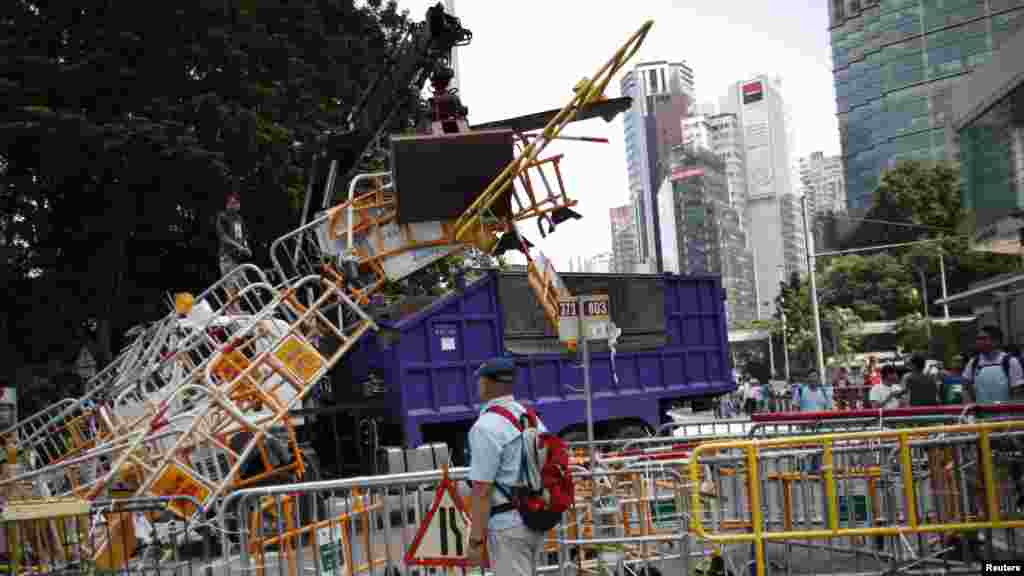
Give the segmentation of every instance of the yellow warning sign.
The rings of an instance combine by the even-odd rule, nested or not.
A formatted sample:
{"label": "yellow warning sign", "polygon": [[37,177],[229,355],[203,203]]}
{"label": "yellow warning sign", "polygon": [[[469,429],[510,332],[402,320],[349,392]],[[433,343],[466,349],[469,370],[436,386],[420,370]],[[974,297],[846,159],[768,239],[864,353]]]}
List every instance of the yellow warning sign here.
{"label": "yellow warning sign", "polygon": [[275,357],[296,375],[306,382],[311,381],[322,366],[322,361],[320,356],[314,348],[306,342],[293,335],[289,335],[274,353]]}
{"label": "yellow warning sign", "polygon": [[[168,464],[164,472],[151,488],[154,495],[161,496],[190,496],[200,503],[204,502],[210,493],[209,489],[191,475],[173,464]],[[184,518],[190,517],[196,510],[196,506],[186,500],[177,499],[169,501],[168,508],[175,513]]]}

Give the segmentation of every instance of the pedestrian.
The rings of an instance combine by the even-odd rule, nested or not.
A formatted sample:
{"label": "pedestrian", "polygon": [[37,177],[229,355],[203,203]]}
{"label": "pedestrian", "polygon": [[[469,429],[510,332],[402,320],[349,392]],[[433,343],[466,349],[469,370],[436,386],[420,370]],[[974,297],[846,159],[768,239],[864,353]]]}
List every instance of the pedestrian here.
{"label": "pedestrian", "polygon": [[935,377],[925,373],[926,359],[922,354],[913,354],[910,360],[911,371],[904,375],[901,382],[902,394],[909,394],[909,406],[927,406],[939,404],[940,400],[939,387]]}
{"label": "pedestrian", "polygon": [[832,390],[837,410],[845,410],[853,408],[855,399],[851,397],[851,393],[848,369],[844,366],[840,366],[834,372],[832,386]]}
{"label": "pedestrian", "polygon": [[743,398],[744,410],[749,418],[754,412],[756,408],[756,394],[755,390],[757,381],[752,379],[747,381],[744,385],[743,392]]}
{"label": "pedestrian", "polygon": [[980,329],[975,341],[976,353],[968,362],[962,374],[964,385],[964,401],[981,405],[1009,401],[1014,387],[1020,386],[1024,377],[1024,372],[1018,359],[1006,353],[1002,347],[1002,330],[996,326],[988,325]]}
{"label": "pedestrian", "polygon": [[[237,192],[230,192],[226,198],[225,209],[218,213],[216,219],[216,229],[219,242],[219,266],[222,278],[227,279],[225,285],[229,300],[234,300],[244,286],[244,278],[231,277],[237,267],[252,258],[252,253],[248,245],[246,228],[240,212],[240,197]],[[232,303],[228,308],[237,314],[239,310],[237,303]]]}
{"label": "pedestrian", "polygon": [[817,379],[812,379],[807,383],[800,386],[797,390],[798,397],[796,398],[798,407],[801,412],[813,412],[828,411],[833,409],[833,394],[828,390],[820,385]]}
{"label": "pedestrian", "polygon": [[864,380],[863,385],[869,389],[874,386],[880,384],[882,381],[881,373],[879,369],[877,356],[872,355],[868,359],[868,363],[864,375]]}
{"label": "pedestrian", "polygon": [[869,399],[872,407],[877,409],[884,408],[888,409],[897,408],[900,406],[899,395],[901,391],[899,387],[899,379],[896,367],[887,363],[880,371],[880,379],[879,383],[872,386],[869,392]]}
{"label": "pedestrian", "polygon": [[943,404],[960,404],[963,402],[962,398],[963,380],[962,375],[964,355],[958,355],[953,357],[949,365],[945,367],[941,376],[941,398]]}
{"label": "pedestrian", "polygon": [[[975,341],[976,355],[968,361],[962,376],[964,382],[963,399],[965,404],[989,405],[1009,401],[1013,394],[1013,389],[1020,386],[1024,377],[1024,372],[1018,359],[1005,352],[1002,346],[1003,333],[999,327],[988,324],[980,329]],[[1010,477],[1015,480],[1017,494],[1017,508],[1024,508],[1024,467],[1016,458],[1012,458],[1010,466]],[[998,452],[1016,452],[1020,447],[1014,438],[992,440],[992,448]],[[982,481],[978,478],[974,486],[979,502],[984,502],[981,492]],[[980,477],[982,473],[980,468],[978,472]],[[972,480],[969,474],[968,483]],[[984,416],[977,416],[979,420]]]}
{"label": "pedestrian", "polygon": [[[471,510],[472,525],[468,549],[469,564],[492,568],[495,576],[530,576],[535,573],[544,538],[544,533],[534,532],[527,528],[520,513],[506,492],[506,488],[521,485],[522,447],[521,432],[492,408],[499,407],[509,412],[516,418],[522,418],[527,411],[514,397],[515,365],[511,358],[497,358],[484,363],[477,372],[480,400],[484,403],[480,415],[469,432],[470,464],[469,480],[473,483]],[[538,418],[537,427],[543,431],[543,425]]]}

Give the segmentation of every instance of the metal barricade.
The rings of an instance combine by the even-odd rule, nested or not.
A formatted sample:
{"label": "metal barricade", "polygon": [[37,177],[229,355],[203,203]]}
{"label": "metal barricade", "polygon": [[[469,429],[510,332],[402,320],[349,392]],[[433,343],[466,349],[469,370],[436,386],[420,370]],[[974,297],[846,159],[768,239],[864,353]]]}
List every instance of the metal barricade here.
{"label": "metal barricade", "polygon": [[8,499],[3,508],[2,518],[2,574],[59,574],[68,576],[108,573],[134,573],[178,575],[195,574],[209,562],[209,541],[201,527],[176,518],[166,512],[169,506],[190,499],[179,496],[167,498],[147,498],[88,502],[67,498]]}
{"label": "metal barricade", "polygon": [[[366,573],[409,574],[409,566],[402,560],[416,537],[417,529],[430,509],[438,486],[446,474],[440,470],[430,471],[243,489],[228,495],[220,504],[217,523],[224,528],[218,572],[225,574],[287,574],[294,576],[313,570],[318,574],[343,574],[347,576]],[[443,539],[453,553],[463,551],[465,533],[457,535],[458,525],[446,524],[446,533],[434,537]],[[447,470],[448,478],[459,487],[458,498],[469,493],[464,481],[468,468]]]}
{"label": "metal barricade", "polygon": [[[436,525],[426,522],[440,486],[447,478],[455,484],[454,497],[441,503],[441,513],[458,499],[463,510],[469,511],[467,469],[461,468],[245,489],[229,494],[219,507],[218,522],[224,528],[221,547],[225,554],[214,568],[221,574],[286,574],[293,576],[315,570],[317,574],[406,574],[419,569],[413,559],[428,546],[439,547],[447,557],[464,555],[464,542],[469,534],[450,518],[439,524],[441,534],[433,534]],[[687,494],[684,460],[597,472],[576,471],[577,501],[564,523],[547,534],[538,573],[592,573],[629,565],[635,574],[667,562],[682,562],[687,521],[677,511],[684,509]],[[460,564],[454,561],[449,564],[435,562],[432,566],[454,568]],[[660,574],[662,569],[643,573]],[[422,533],[427,524],[431,532]]]}
{"label": "metal barricade", "polygon": [[[1024,437],[1024,420],[756,440],[705,443],[695,447],[688,462],[691,487],[710,474],[716,484],[731,483],[730,505],[710,509],[698,490],[690,493],[690,528],[695,537],[724,546],[743,544],[758,575],[772,565],[799,573],[828,571],[826,565],[842,566],[844,572],[876,571],[898,573],[940,569],[950,572],[978,570],[972,563],[1019,558],[1024,520],[1019,509],[1024,502],[1020,464],[1020,437]],[[795,549],[805,550],[805,555],[795,555]]]}

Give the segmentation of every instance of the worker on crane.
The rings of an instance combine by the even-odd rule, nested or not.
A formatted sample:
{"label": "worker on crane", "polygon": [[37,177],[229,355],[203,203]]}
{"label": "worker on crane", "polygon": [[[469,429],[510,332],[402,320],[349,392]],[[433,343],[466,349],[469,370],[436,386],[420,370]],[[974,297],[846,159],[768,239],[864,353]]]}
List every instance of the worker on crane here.
{"label": "worker on crane", "polygon": [[[216,219],[216,227],[219,244],[219,266],[222,277],[227,278],[239,265],[252,258],[252,253],[248,246],[246,228],[240,212],[240,196],[235,190],[227,195],[225,209],[219,212]],[[244,286],[243,278],[234,277],[228,280],[225,285],[229,298],[233,300]],[[228,308],[235,313],[241,312],[236,302],[232,303]]]}

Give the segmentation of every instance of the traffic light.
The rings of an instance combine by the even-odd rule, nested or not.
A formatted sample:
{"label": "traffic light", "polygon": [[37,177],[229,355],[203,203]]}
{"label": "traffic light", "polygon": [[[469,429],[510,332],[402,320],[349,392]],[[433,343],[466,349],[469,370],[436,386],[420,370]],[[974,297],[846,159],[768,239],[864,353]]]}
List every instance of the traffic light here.
{"label": "traffic light", "polygon": [[571,353],[576,353],[577,351],[577,342],[575,339],[571,339],[566,342],[568,343],[567,344],[568,348]]}

